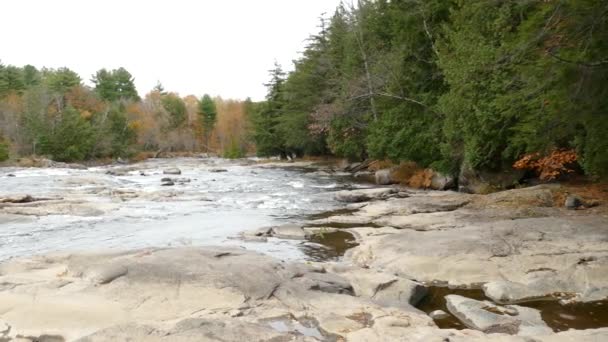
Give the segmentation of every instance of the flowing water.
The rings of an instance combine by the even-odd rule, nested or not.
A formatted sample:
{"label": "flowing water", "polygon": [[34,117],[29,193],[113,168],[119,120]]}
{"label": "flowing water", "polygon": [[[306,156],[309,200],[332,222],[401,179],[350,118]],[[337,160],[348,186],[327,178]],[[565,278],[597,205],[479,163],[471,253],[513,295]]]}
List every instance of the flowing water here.
{"label": "flowing water", "polygon": [[[297,222],[318,213],[343,208],[333,199],[332,192],[342,189],[363,186],[354,184],[348,176],[336,176],[304,169],[267,167],[252,161],[230,161],[219,159],[184,158],[167,160],[151,160],[137,164],[89,168],[88,170],[31,168],[0,168],[0,197],[18,194],[28,194],[34,197],[61,197],[99,212],[85,216],[78,216],[65,211],[60,215],[26,216],[0,215],[0,260],[15,257],[55,251],[90,250],[110,248],[135,248],[153,246],[203,245],[234,245],[263,252],[285,260],[302,259],[318,259],[320,251],[327,251],[329,257],[339,256],[344,250],[334,251],[335,246],[324,246],[307,242],[272,239],[267,243],[244,242],[235,238],[240,232],[277,224]],[[183,174],[174,176],[164,175],[163,170],[177,166]],[[176,186],[162,186],[160,180],[165,177],[177,178]]]}

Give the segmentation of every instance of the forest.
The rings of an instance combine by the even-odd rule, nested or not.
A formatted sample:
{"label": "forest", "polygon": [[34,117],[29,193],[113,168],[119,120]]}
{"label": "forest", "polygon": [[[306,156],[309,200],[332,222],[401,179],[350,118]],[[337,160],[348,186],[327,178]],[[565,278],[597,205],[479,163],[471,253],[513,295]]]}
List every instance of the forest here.
{"label": "forest", "polygon": [[0,64],[0,160],[31,155],[45,155],[60,161],[131,157],[143,152],[172,151],[214,152],[233,159],[255,151],[260,156],[329,155],[356,160],[368,159],[415,162],[418,166],[456,175],[463,169],[498,171],[543,160],[551,165],[557,155],[576,163],[579,172],[595,178],[608,176],[608,2],[596,0],[524,0],[520,1],[474,0],[362,0],[353,5],[341,4],[332,15],[321,17],[317,34],[310,36],[303,52],[288,74],[277,63],[270,73],[265,100],[258,102],[178,95],[164,90],[160,83],[141,99],[130,74],[126,69],[100,70],[91,78],[93,86],[85,86],[81,77],[68,68],[38,69],[28,64],[22,67]]}
{"label": "forest", "polygon": [[249,147],[246,141],[247,121],[245,117],[246,103],[205,95],[200,98],[190,95],[182,98],[178,94],[165,91],[160,83],[141,99],[135,87],[133,76],[123,68],[112,70],[100,69],[92,78],[93,87],[86,86],[78,74],[67,68],[49,69],[44,67],[40,70],[30,65],[19,67],[0,63],[0,161],[31,155],[44,155],[58,161],[78,161],[94,159],[100,160],[146,156],[146,153],[195,151],[210,152],[233,158],[244,156]]}
{"label": "forest", "polygon": [[371,159],[415,162],[420,166],[455,174],[464,168],[493,171],[509,169],[517,162],[524,163],[532,158],[566,155],[568,160],[576,160],[581,173],[595,177],[608,175],[608,2],[596,0],[533,0],[511,1],[489,0],[361,0],[354,6],[342,3],[332,16],[321,20],[318,34],[311,36],[301,58],[295,61],[295,71],[285,74],[279,64],[271,70],[266,101],[251,105],[253,136],[259,155],[281,155],[331,154],[355,160]]}

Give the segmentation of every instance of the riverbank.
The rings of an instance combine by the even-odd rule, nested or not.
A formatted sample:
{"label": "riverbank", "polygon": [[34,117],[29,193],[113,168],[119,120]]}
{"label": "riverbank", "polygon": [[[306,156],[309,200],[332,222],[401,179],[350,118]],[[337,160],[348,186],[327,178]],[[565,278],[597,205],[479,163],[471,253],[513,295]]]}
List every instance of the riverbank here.
{"label": "riverbank", "polygon": [[[598,341],[608,338],[608,263],[608,212],[605,202],[572,210],[565,208],[563,194],[572,190],[558,185],[543,185],[483,195],[417,190],[396,186],[355,189],[350,186],[331,188],[318,198],[330,196],[344,204],[327,213],[311,215],[295,223],[264,226],[236,234],[233,247],[157,247],[81,253],[65,252],[11,259],[0,264],[0,340],[30,335],[30,340],[51,341],[102,341],[131,339],[138,341],[234,341],[251,340],[274,341],[496,341]],[[328,253],[316,253],[313,261],[281,260],[250,246],[277,246],[276,240],[294,244],[322,241]],[[276,168],[306,169],[310,177],[339,177],[342,171],[307,162],[266,164],[255,169],[257,178]],[[126,204],[139,192],[124,192],[119,195]],[[125,170],[126,174],[140,170]]]}

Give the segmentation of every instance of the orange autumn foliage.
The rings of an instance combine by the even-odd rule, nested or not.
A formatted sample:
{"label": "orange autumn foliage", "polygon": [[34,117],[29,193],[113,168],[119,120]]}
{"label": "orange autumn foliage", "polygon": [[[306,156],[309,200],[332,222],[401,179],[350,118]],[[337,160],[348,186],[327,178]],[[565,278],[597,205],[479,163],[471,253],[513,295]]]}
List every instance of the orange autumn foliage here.
{"label": "orange autumn foliage", "polygon": [[538,152],[525,155],[513,164],[513,167],[518,170],[530,170],[536,172],[541,180],[553,180],[562,175],[575,172],[573,167],[579,158],[574,150],[554,150],[549,155],[542,157]]}

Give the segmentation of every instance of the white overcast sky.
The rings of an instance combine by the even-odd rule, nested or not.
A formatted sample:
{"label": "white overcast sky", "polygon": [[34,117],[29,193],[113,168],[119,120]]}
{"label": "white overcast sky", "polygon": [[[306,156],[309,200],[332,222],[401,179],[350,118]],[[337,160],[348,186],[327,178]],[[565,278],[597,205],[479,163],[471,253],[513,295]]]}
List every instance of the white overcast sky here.
{"label": "white overcast sky", "polygon": [[167,91],[175,91],[183,95],[208,93],[226,98],[245,98],[249,96],[258,101],[265,96],[264,82],[268,79],[267,73],[276,59],[287,71],[292,69],[292,60],[298,57],[309,35],[318,32],[319,17],[323,13],[332,14],[340,0],[175,0],[169,1],[131,0],[5,0],[0,5],[0,59],[3,64],[45,66],[54,68],[66,66],[79,73],[88,85],[94,71],[104,67],[110,69],[124,67],[133,75],[140,95],[147,93],[159,79]]}

